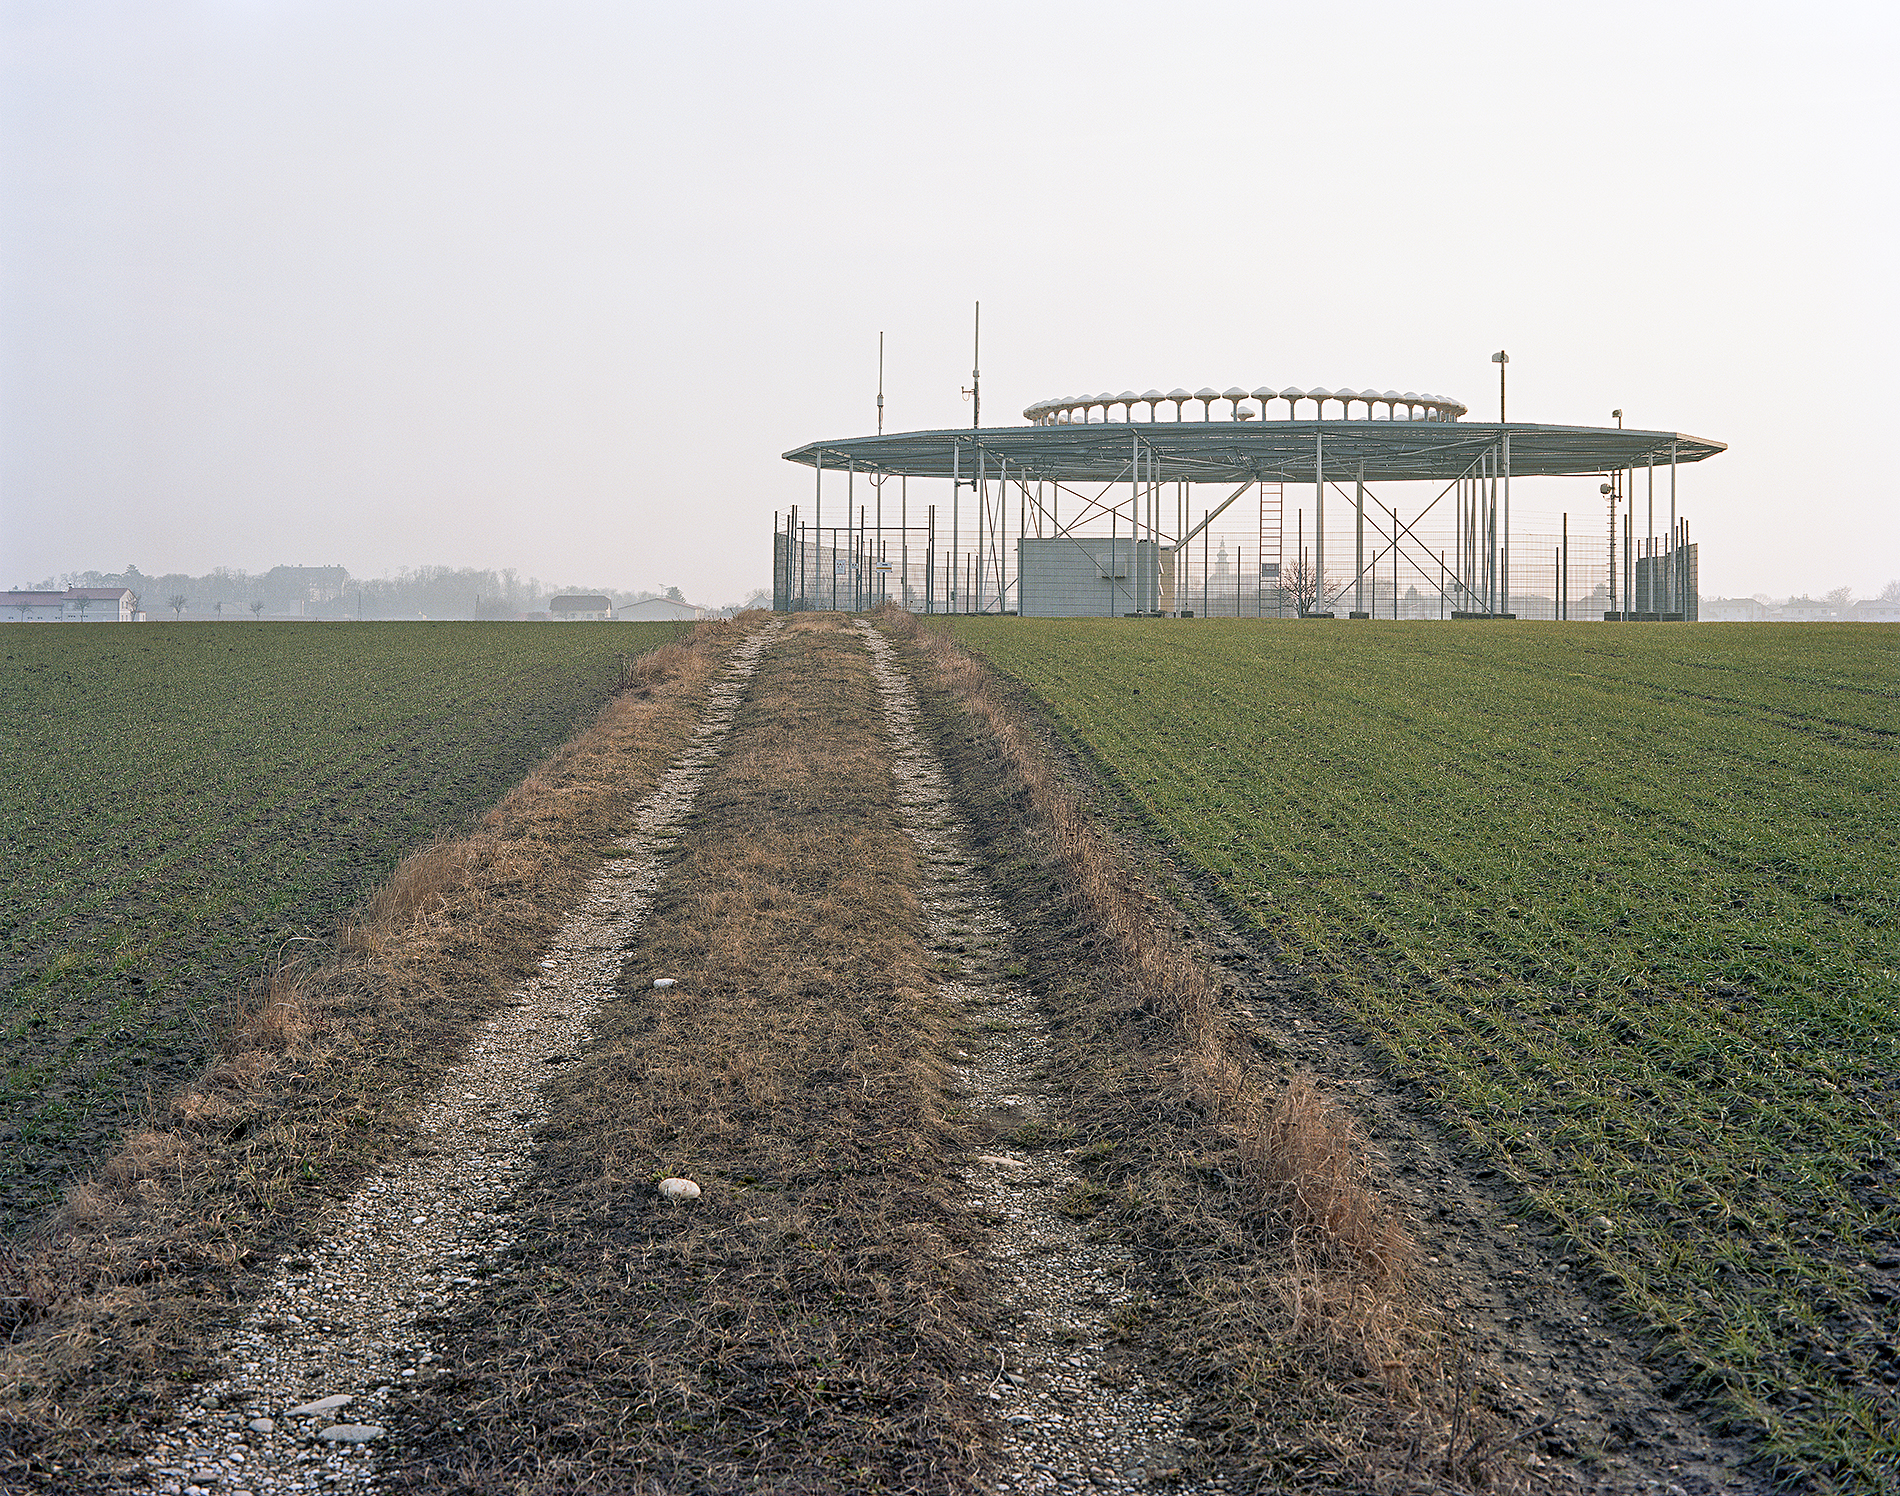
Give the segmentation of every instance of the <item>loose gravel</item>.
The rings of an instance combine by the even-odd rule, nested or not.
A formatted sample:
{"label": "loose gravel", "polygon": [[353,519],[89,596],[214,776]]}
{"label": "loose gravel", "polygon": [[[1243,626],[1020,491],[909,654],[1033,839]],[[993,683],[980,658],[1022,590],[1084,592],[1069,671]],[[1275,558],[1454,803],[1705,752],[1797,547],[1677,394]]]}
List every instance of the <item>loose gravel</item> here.
{"label": "loose gravel", "polygon": [[310,1252],[285,1260],[229,1343],[220,1373],[154,1445],[120,1490],[195,1496],[377,1490],[379,1454],[386,1442],[381,1416],[392,1389],[429,1374],[438,1354],[426,1324],[476,1295],[514,1237],[510,1197],[533,1152],[533,1130],[546,1114],[540,1088],[554,1066],[571,1061],[588,1041],[596,1005],[615,990],[624,952],[645,913],[674,841],[730,728],[742,690],[781,624],[773,623],[749,636],[714,691],[687,750],[666,774],[560,933],[536,976],[477,1032],[462,1064],[447,1077],[417,1120],[413,1147],[331,1212]]}
{"label": "loose gravel", "polygon": [[[1169,1480],[1169,1491],[1228,1490],[1224,1478],[1192,1488],[1171,1480],[1182,1467],[1188,1399],[1156,1386],[1113,1350],[1113,1316],[1134,1307],[1139,1295],[1128,1287],[1135,1260],[1119,1243],[1093,1239],[1083,1224],[1063,1214],[1060,1203],[1083,1183],[1061,1147],[1000,1148],[970,1155],[963,1174],[974,1200],[995,1226],[988,1275],[1006,1327],[985,1392],[997,1405],[1002,1433],[1001,1456],[984,1481],[993,1492],[1131,1491]],[[920,899],[932,953],[958,962],[963,974],[944,988],[978,1035],[959,1060],[966,1106],[1011,1131],[1043,1121],[1042,1085],[1049,1054],[1044,1022],[1027,987],[1007,977],[1011,949],[1009,921],[984,884],[940,764],[916,729],[916,699],[882,634],[858,621],[874,662],[891,735],[901,817],[927,875]]]}

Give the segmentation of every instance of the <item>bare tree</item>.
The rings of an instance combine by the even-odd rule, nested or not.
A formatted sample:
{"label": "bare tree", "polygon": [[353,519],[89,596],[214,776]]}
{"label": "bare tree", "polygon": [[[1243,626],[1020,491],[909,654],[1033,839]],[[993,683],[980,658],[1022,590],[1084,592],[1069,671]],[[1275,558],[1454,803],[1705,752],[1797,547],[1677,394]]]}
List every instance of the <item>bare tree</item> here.
{"label": "bare tree", "polygon": [[82,594],[75,601],[75,607],[78,613],[80,621],[84,621],[91,605],[92,599]]}
{"label": "bare tree", "polygon": [[1824,595],[1824,599],[1835,613],[1843,615],[1847,612],[1853,601],[1853,589],[1847,585],[1832,589]]}
{"label": "bare tree", "polygon": [[174,593],[168,597],[167,604],[174,611],[175,620],[182,617],[182,613],[188,601],[187,597],[180,593]]}
{"label": "bare tree", "polygon": [[1880,600],[1884,602],[1900,603],[1900,579],[1894,579],[1887,583],[1880,594]]}
{"label": "bare tree", "polygon": [[1319,574],[1309,558],[1302,557],[1281,568],[1280,585],[1288,600],[1294,603],[1298,616],[1307,616],[1317,604],[1320,588]]}
{"label": "bare tree", "polygon": [[260,600],[255,600],[248,606],[254,618],[261,619],[261,614],[264,608],[264,603]]}

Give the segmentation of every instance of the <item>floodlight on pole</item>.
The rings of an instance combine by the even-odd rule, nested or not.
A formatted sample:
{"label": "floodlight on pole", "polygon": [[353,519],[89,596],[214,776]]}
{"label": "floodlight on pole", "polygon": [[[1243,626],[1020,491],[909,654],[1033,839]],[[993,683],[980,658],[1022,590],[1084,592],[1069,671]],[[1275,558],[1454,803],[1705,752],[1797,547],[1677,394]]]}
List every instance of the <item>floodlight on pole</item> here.
{"label": "floodlight on pole", "polygon": [[1500,389],[1500,425],[1505,424],[1505,384],[1506,366],[1510,360],[1507,352],[1501,349],[1491,356],[1491,361],[1499,365]]}
{"label": "floodlight on pole", "polygon": [[1612,417],[1616,420],[1618,428],[1621,429],[1623,424],[1623,411],[1619,407],[1611,412]]}

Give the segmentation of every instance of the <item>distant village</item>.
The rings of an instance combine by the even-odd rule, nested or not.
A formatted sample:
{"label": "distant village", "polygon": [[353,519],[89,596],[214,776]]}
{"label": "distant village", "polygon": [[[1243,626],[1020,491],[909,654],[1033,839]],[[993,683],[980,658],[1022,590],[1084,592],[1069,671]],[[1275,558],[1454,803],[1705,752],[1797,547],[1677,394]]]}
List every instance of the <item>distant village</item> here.
{"label": "distant village", "polygon": [[[762,587],[738,602],[715,607],[691,602],[674,586],[655,591],[598,590],[550,585],[514,572],[426,566],[381,579],[354,579],[343,566],[279,566],[259,574],[223,568],[202,576],[145,574],[131,566],[121,573],[79,572],[0,594],[0,622],[148,621],[162,619],[232,621],[333,620],[660,621],[728,617],[748,607],[772,607],[771,591]],[[1875,597],[1856,599],[1845,586],[1821,596],[1700,598],[1701,622],[1900,622],[1900,580]]]}
{"label": "distant village", "polygon": [[750,606],[770,606],[770,589],[761,589],[738,603],[712,607],[687,600],[676,586],[656,591],[599,590],[553,586],[515,572],[427,566],[380,579],[355,579],[341,566],[279,566],[261,574],[222,568],[202,576],[179,574],[148,575],[130,565],[123,573],[77,572],[0,594],[0,622],[71,622],[355,620],[632,621],[686,621],[729,616]]}
{"label": "distant village", "polygon": [[1699,618],[1703,622],[1825,622],[1830,621],[1900,623],[1900,581],[1891,582],[1874,598],[1855,599],[1848,588],[1837,588],[1820,598],[1801,595],[1777,600],[1763,593],[1741,598],[1701,597]]}

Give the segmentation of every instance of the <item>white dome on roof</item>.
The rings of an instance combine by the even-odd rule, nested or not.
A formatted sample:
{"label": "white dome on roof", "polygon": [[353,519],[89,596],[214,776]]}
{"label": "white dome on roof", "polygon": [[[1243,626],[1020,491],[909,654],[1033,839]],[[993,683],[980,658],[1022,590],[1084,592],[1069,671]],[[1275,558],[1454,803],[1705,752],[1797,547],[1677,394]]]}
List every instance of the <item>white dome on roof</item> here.
{"label": "white dome on roof", "polygon": [[1194,398],[1187,389],[1177,387],[1162,398],[1173,400],[1182,400]]}
{"label": "white dome on roof", "polygon": [[1141,397],[1131,390],[1125,390],[1119,395],[1115,397],[1117,403],[1132,403],[1140,401]]}
{"label": "white dome on roof", "polygon": [[1159,391],[1152,388],[1138,398],[1144,401],[1153,402],[1168,398]]}
{"label": "white dome on roof", "polygon": [[1236,386],[1229,388],[1222,393],[1221,398],[1236,402],[1249,398],[1249,392]]}
{"label": "white dome on roof", "polygon": [[1303,389],[1295,387],[1287,387],[1278,392],[1278,397],[1294,402],[1308,398],[1308,393]]}
{"label": "white dome on roof", "polygon": [[1332,391],[1323,387],[1315,387],[1306,392],[1307,398],[1320,402],[1336,398]]}
{"label": "white dome on roof", "polygon": [[1267,387],[1260,387],[1251,391],[1252,398],[1260,400],[1264,403],[1273,399],[1280,398],[1280,391]]}
{"label": "white dome on roof", "polygon": [[1221,398],[1219,392],[1210,387],[1203,387],[1195,392],[1192,398],[1206,400]]}

